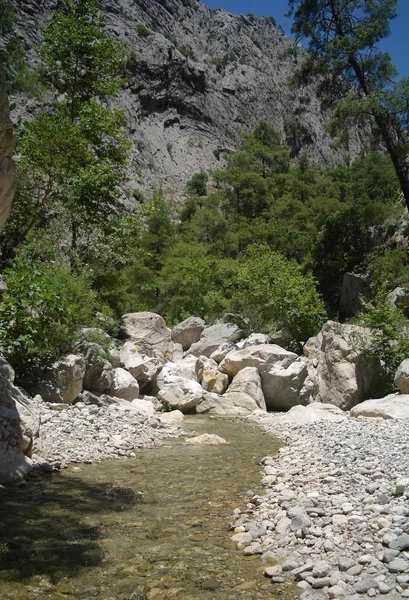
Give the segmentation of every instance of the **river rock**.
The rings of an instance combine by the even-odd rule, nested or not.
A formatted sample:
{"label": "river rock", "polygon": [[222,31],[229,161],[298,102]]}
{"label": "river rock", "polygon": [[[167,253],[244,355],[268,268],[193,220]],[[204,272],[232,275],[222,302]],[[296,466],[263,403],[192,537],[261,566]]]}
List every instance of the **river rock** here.
{"label": "river rock", "polygon": [[183,413],[190,412],[202,401],[206,393],[198,382],[184,379],[179,377],[174,376],[168,378],[166,385],[158,392],[157,396],[160,401],[173,409],[181,410]]}
{"label": "river rock", "polygon": [[201,435],[186,439],[186,444],[201,445],[225,445],[230,444],[225,439],[217,435],[213,434],[208,434],[206,433]]}
{"label": "river rock", "polygon": [[201,318],[192,316],[186,319],[174,327],[171,332],[172,340],[176,343],[181,344],[184,351],[188,350],[191,345],[199,341],[202,332],[206,325],[205,321]]}
{"label": "river rock", "polygon": [[170,358],[172,350],[171,338],[171,334],[164,320],[160,315],[149,312],[127,313],[121,319],[120,332],[121,337],[126,339],[130,338],[135,345],[137,350],[151,350],[162,365]]}
{"label": "river rock", "polygon": [[128,401],[132,401],[138,398],[139,394],[139,385],[137,381],[131,374],[131,373],[122,368],[115,368],[114,373],[113,382],[111,387],[109,393],[113,396],[124,399]]}
{"label": "river rock", "polygon": [[409,394],[391,394],[383,398],[367,400],[354,407],[350,413],[352,417],[368,417],[384,419],[405,419],[409,418]]}
{"label": "river rock", "polygon": [[167,412],[165,413],[161,413],[157,415],[160,420],[165,423],[171,423],[171,424],[183,422],[184,418],[184,416],[182,412],[178,410],[174,410],[174,411]]}
{"label": "river rock", "polygon": [[304,347],[304,354],[309,358],[310,364],[309,375],[314,386],[313,397],[317,401],[333,404],[344,410],[348,410],[357,404],[375,395],[378,388],[378,384],[382,371],[379,361],[365,355],[363,348],[368,341],[371,333],[371,329],[328,321],[317,336],[308,340]]}
{"label": "river rock", "polygon": [[216,323],[204,329],[200,336],[200,340],[192,345],[188,351],[188,353],[197,356],[203,355],[208,357],[224,343],[235,342],[241,339],[244,335],[243,331],[236,325],[232,323]]}

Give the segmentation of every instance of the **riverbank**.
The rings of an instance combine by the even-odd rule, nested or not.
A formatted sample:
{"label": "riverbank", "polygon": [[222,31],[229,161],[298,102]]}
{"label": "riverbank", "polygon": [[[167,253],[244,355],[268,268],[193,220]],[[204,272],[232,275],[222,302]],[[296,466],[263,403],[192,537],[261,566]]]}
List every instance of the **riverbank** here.
{"label": "riverbank", "polygon": [[285,442],[277,457],[265,457],[263,485],[267,488],[264,496],[255,496],[247,507],[251,514],[241,514],[237,508],[234,540],[243,546],[245,555],[261,554],[264,559],[274,559],[278,564],[265,570],[275,585],[295,579],[301,589],[303,599],[326,598],[343,598],[350,600],[381,594],[390,599],[409,597],[409,462],[408,458],[409,438],[409,420],[355,419],[345,416],[333,421],[323,421],[301,425],[287,423],[271,415],[250,417],[259,423],[263,430]]}

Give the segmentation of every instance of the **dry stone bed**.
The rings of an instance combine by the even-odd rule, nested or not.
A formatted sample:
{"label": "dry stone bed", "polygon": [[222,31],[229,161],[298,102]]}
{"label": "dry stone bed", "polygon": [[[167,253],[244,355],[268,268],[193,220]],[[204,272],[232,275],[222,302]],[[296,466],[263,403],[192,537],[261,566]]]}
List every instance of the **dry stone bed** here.
{"label": "dry stone bed", "polygon": [[248,555],[261,553],[263,560],[275,564],[266,568],[266,576],[271,577],[272,584],[279,584],[290,578],[296,581],[301,589],[301,598],[308,600],[316,598],[343,598],[350,600],[381,595],[390,599],[409,597],[409,420],[352,419],[347,416],[339,420],[318,422],[301,425],[277,424],[277,419],[267,416],[259,419],[267,432],[283,439],[288,444],[280,449],[278,458],[267,457],[263,458],[265,495],[253,497],[245,512],[235,509],[234,538]]}

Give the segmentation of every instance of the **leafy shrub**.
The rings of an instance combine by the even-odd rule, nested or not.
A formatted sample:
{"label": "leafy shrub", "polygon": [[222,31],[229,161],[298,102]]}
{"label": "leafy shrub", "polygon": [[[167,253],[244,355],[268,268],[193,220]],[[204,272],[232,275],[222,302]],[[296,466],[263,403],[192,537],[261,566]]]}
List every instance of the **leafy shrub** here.
{"label": "leafy shrub", "polygon": [[70,267],[61,261],[51,261],[43,262],[33,259],[30,264],[17,258],[12,265],[3,272],[8,288],[0,305],[0,352],[14,367],[19,384],[29,385],[39,378],[44,370],[63,353],[69,351],[80,327],[91,324],[96,307],[95,295],[91,289],[90,275],[86,273],[72,273]]}
{"label": "leafy shrub", "polygon": [[394,377],[399,364],[409,357],[409,340],[408,331],[409,323],[404,317],[400,310],[396,309],[392,302],[387,298],[388,288],[383,284],[372,301],[364,303],[365,312],[356,319],[362,325],[373,329],[369,344],[363,348],[366,355],[380,361],[383,371],[383,375],[379,385],[379,397],[394,391]]}
{"label": "leafy shrub", "polygon": [[250,320],[254,328],[268,329],[273,322],[285,327],[297,342],[305,341],[310,337],[317,334],[326,319],[326,314],[322,300],[316,289],[315,281],[310,273],[303,273],[301,268],[297,263],[289,261],[279,254],[271,251],[268,247],[252,244],[237,263],[237,279],[238,291],[235,299],[237,304],[234,308],[244,313]]}
{"label": "leafy shrub", "polygon": [[140,24],[137,25],[136,30],[139,37],[148,37],[153,34],[152,33],[145,25],[140,23]]}
{"label": "leafy shrub", "polygon": [[206,184],[208,180],[207,174],[203,172],[192,175],[194,176],[187,182],[187,188],[190,193],[195,194],[199,196],[207,196],[207,189]]}

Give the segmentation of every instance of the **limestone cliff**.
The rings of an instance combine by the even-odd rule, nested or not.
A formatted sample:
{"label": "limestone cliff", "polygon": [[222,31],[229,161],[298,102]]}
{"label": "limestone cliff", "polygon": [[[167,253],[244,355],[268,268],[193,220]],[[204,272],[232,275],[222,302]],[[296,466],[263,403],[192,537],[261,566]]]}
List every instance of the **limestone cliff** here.
{"label": "limestone cliff", "polygon": [[[303,147],[308,147],[312,160],[332,163],[341,156],[330,147],[330,140],[323,128],[326,116],[322,111],[313,86],[298,91],[288,89],[287,82],[298,64],[295,58],[281,59],[282,53],[294,43],[275,27],[271,18],[235,16],[221,10],[213,11],[198,0],[102,0],[101,4],[106,13],[106,24],[112,35],[126,45],[129,53],[130,77],[117,102],[125,111],[132,145],[129,189],[148,189],[161,185],[166,191],[178,193],[183,191],[185,182],[195,172],[221,167],[221,151],[237,148],[243,134],[251,129],[260,118],[269,119],[286,140],[294,155]],[[16,32],[26,43],[31,61],[36,62],[34,44],[40,39],[39,28],[59,6],[58,0],[14,0],[19,17]],[[17,122],[28,117],[27,104],[16,98],[14,116]],[[354,153],[360,146],[357,138],[350,150]]]}
{"label": "limestone cliff", "polygon": [[16,186],[15,167],[12,159],[15,146],[15,140],[13,132],[13,127],[9,117],[9,106],[3,71],[0,64],[0,231],[2,230],[10,212]]}

